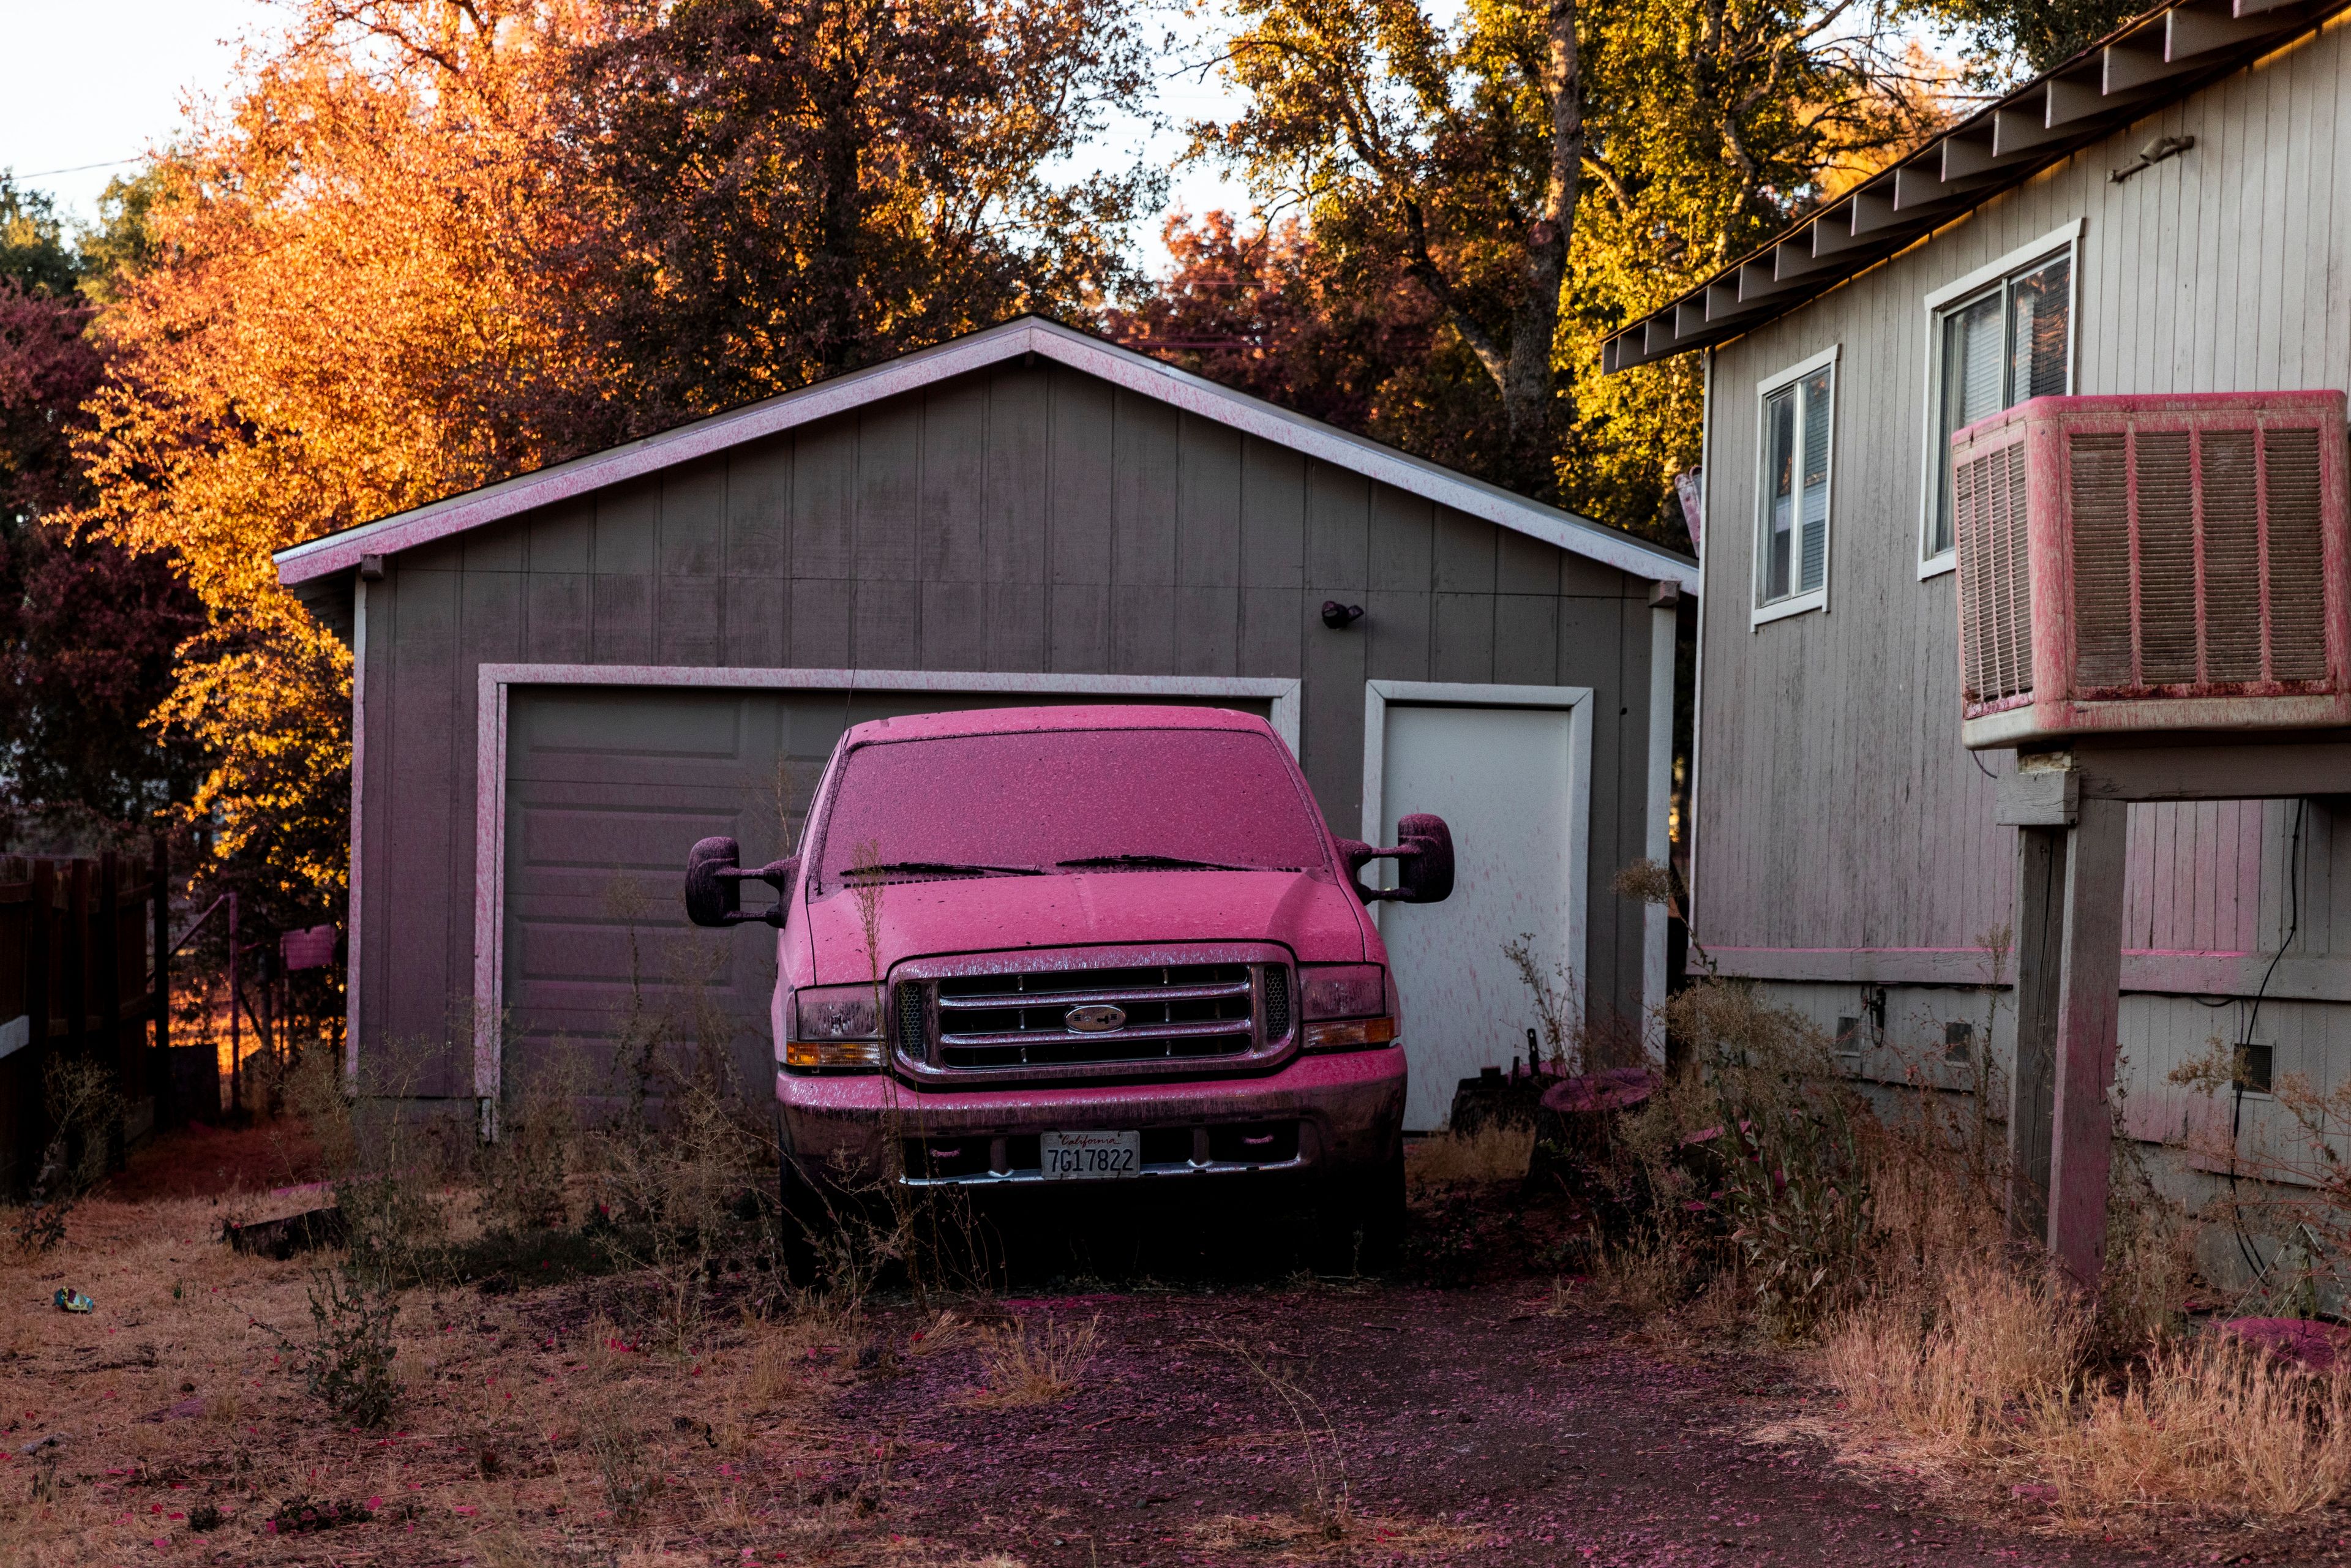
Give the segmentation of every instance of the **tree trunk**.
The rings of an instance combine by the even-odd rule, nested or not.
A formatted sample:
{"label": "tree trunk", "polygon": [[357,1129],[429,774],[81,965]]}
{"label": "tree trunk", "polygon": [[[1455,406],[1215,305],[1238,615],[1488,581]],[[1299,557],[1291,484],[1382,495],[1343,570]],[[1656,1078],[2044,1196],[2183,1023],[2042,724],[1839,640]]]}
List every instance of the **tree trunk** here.
{"label": "tree trunk", "polygon": [[1556,380],[1552,361],[1565,267],[1576,216],[1585,140],[1575,0],[1552,0],[1549,10],[1549,45],[1541,84],[1552,109],[1551,159],[1541,206],[1525,238],[1522,295],[1513,317],[1507,366],[1501,389],[1507,420],[1514,441],[1529,448],[1543,444],[1549,431]]}

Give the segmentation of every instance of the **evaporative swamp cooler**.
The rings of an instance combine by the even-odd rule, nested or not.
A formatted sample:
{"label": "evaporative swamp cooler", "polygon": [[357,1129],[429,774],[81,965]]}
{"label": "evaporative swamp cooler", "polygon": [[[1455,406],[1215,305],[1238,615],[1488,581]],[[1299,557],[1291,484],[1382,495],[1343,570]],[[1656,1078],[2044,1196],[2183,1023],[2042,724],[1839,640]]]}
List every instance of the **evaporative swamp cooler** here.
{"label": "evaporative swamp cooler", "polygon": [[2346,524],[2346,394],[2325,392],[2035,398],[1952,436],[1964,743],[1971,748],[2032,747],[2070,736],[2135,731],[2256,730],[2351,726],[2351,524]]}

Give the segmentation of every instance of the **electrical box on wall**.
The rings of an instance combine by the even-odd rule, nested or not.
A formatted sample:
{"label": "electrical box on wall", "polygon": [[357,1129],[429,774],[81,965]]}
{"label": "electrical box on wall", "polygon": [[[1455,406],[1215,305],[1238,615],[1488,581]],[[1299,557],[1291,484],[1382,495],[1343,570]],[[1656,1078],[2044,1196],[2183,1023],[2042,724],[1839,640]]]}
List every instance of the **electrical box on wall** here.
{"label": "electrical box on wall", "polygon": [[1964,743],[1970,747],[2008,747],[2065,736],[2132,732],[2280,729],[2351,726],[2351,521],[2346,521],[2346,393],[2337,391],[2033,399],[1961,430],[1951,438]]}

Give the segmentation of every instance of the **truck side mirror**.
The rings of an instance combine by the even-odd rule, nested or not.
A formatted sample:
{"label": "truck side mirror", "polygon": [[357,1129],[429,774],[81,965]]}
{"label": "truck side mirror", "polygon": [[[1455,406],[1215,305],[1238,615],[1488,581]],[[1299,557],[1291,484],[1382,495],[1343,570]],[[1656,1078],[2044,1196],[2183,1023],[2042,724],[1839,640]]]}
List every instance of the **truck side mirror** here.
{"label": "truck side mirror", "polygon": [[[723,927],[758,920],[778,928],[786,924],[786,905],[782,901],[799,870],[799,857],[788,857],[755,870],[739,870],[739,847],[733,838],[715,837],[698,841],[688,853],[684,893],[688,919],[696,925]],[[740,883],[747,880],[764,881],[778,892],[778,903],[768,910],[747,914],[740,907]]]}
{"label": "truck side mirror", "polygon": [[[1351,882],[1364,903],[1382,899],[1416,904],[1432,904],[1444,901],[1453,890],[1455,880],[1455,856],[1449,830],[1443,819],[1433,814],[1411,814],[1399,820],[1397,831],[1402,842],[1395,848],[1378,849],[1356,840],[1338,841]],[[1398,862],[1399,886],[1392,889],[1366,888],[1355,879],[1362,867],[1373,859],[1392,858]]]}
{"label": "truck side mirror", "polygon": [[1413,814],[1400,819],[1397,828],[1403,849],[1412,852],[1397,855],[1400,901],[1416,904],[1434,904],[1447,899],[1455,884],[1455,854],[1449,829],[1442,818],[1433,814]]}

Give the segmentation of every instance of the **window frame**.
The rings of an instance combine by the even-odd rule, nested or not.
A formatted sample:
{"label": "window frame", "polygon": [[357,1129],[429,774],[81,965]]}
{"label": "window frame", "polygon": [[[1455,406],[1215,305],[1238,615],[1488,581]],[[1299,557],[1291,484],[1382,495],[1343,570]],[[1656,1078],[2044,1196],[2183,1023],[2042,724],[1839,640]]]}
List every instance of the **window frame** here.
{"label": "window frame", "polygon": [[[2075,392],[2080,339],[2081,244],[2086,220],[2077,218],[1923,296],[1926,339],[1920,497],[1916,546],[1918,578],[1921,581],[1956,570],[1956,545],[1937,553],[1931,549],[1940,484],[1940,465],[1949,459],[1941,434],[1946,317],[1981,296],[2063,256],[2068,261],[2065,396]],[[2010,329],[2003,308],[2002,335]]]}
{"label": "window frame", "polygon": [[[1757,382],[1755,402],[1756,437],[1756,508],[1750,538],[1750,629],[1799,614],[1827,611],[1833,555],[1839,379],[1842,342],[1762,378]],[[1819,588],[1796,592],[1767,603],[1763,599],[1770,502],[1768,406],[1771,394],[1799,383],[1824,368],[1829,371],[1828,451],[1825,463],[1823,573]],[[1802,447],[1802,402],[1798,395],[1797,448]]]}

